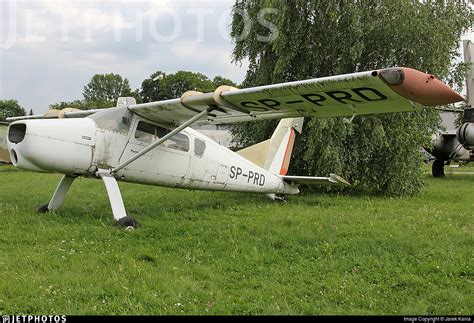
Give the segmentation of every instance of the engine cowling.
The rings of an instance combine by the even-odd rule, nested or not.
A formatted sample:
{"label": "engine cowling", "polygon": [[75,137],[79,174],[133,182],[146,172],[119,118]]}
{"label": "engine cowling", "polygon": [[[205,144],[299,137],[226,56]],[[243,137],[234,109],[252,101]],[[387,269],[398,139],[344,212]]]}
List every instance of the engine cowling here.
{"label": "engine cowling", "polygon": [[80,119],[57,119],[25,120],[12,123],[9,127],[8,131],[7,144],[10,154],[12,162],[15,166],[31,171],[42,172],[57,172],[65,174],[86,174],[91,166],[92,162],[93,150],[95,143],[95,133],[96,127],[94,121],[88,118],[82,118]]}
{"label": "engine cowling", "polygon": [[438,133],[432,136],[432,148],[424,148],[437,159],[445,161],[452,160],[464,160],[469,159],[469,153],[465,148],[461,147],[454,133],[450,134],[444,133]]}
{"label": "engine cowling", "polygon": [[457,139],[465,149],[469,150],[473,150],[474,148],[474,123],[470,122],[466,122],[468,123],[464,123],[461,127],[459,127],[456,133],[456,137]]}

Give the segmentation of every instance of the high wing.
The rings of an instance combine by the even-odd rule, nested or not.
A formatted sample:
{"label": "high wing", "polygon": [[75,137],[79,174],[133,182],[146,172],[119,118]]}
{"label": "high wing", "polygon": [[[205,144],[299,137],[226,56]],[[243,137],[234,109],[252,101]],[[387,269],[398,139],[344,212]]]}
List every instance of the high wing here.
{"label": "high wing", "polygon": [[[462,97],[432,75],[409,68],[397,67],[391,68],[279,84],[243,89],[239,89],[228,86],[222,86],[210,93],[191,91],[184,93],[181,98],[140,104],[136,104],[133,98],[118,98],[117,107],[126,107],[134,113],[155,122],[177,126],[194,119],[189,125],[229,124],[248,121],[300,117],[337,117],[398,112],[417,111],[423,106],[438,106],[463,101]],[[89,110],[64,109],[60,111],[55,110],[39,115],[6,118],[10,122],[27,119],[60,118],[82,118],[103,110],[99,109]]]}
{"label": "high wing", "polygon": [[89,116],[98,112],[103,111],[103,109],[82,110],[66,108],[62,110],[53,110],[55,109],[50,110],[44,114],[26,116],[12,117],[7,118],[7,121],[12,122],[20,120],[44,119],[67,118],[81,118]]}
{"label": "high wing", "polygon": [[228,124],[247,121],[275,118],[304,117],[333,117],[411,111],[415,111],[424,106],[442,105],[462,101],[462,97],[432,75],[408,68],[389,68],[386,69],[328,77],[243,89],[238,89],[227,86],[221,86],[211,93],[202,93],[194,91],[185,92],[182,98],[127,106],[131,111],[143,117],[156,122],[180,125],[202,112],[202,118],[194,122],[198,125],[209,124]]}

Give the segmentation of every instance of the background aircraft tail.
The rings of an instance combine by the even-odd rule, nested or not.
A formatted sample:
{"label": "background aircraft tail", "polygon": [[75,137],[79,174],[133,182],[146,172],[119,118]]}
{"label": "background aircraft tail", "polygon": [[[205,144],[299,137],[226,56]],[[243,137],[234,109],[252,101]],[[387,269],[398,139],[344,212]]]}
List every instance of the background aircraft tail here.
{"label": "background aircraft tail", "polygon": [[288,118],[280,120],[278,125],[271,138],[267,140],[254,145],[239,151],[237,153],[261,167],[275,174],[282,175],[286,175],[288,171],[290,161],[296,135],[296,132],[302,133],[304,117],[298,118]]}
{"label": "background aircraft tail", "polygon": [[6,144],[6,140],[7,134],[8,124],[0,123],[0,163],[11,163],[10,157]]}

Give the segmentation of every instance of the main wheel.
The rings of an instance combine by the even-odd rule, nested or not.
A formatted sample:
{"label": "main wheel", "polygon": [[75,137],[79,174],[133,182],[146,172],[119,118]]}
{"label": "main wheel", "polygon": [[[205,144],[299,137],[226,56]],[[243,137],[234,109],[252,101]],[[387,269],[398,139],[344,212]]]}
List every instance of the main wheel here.
{"label": "main wheel", "polygon": [[122,228],[124,228],[127,230],[131,231],[138,227],[138,222],[134,219],[130,217],[126,216],[126,217],[121,218],[117,221],[117,225]]}
{"label": "main wheel", "polygon": [[445,165],[444,161],[439,159],[435,159],[432,165],[432,176],[436,178],[446,177],[445,176],[444,169],[444,165]]}

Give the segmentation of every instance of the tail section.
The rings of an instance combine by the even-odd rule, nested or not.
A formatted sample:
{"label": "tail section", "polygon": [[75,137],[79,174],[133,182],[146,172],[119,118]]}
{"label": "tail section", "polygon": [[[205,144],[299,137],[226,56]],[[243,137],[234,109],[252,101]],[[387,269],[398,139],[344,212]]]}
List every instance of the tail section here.
{"label": "tail section", "polygon": [[249,160],[274,174],[283,175],[287,174],[293,148],[296,135],[296,132],[302,133],[303,123],[304,118],[290,118],[282,119],[270,139],[236,152],[239,154]]}
{"label": "tail section", "polygon": [[[351,184],[341,177],[334,174],[327,177],[291,176],[287,176],[289,165],[295,140],[296,132],[302,133],[303,123],[303,118],[288,118],[281,120],[271,138],[267,140],[239,151],[237,153],[254,163],[274,174],[279,175],[286,185],[294,190],[299,184],[333,186],[350,186]],[[284,201],[284,195],[280,194],[266,194],[272,199],[280,201]],[[296,194],[288,192],[284,194]]]}

